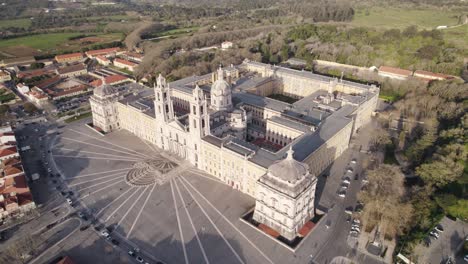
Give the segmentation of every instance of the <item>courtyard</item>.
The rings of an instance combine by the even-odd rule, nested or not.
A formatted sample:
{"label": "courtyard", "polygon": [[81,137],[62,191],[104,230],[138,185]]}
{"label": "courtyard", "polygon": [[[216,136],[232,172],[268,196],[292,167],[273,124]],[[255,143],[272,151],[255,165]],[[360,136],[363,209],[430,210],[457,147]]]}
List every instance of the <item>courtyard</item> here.
{"label": "courtyard", "polygon": [[[74,206],[83,207],[95,221],[95,225],[101,224],[112,230],[111,236],[123,241],[132,247],[139,248],[143,257],[151,263],[159,260],[169,263],[313,263],[318,256],[328,264],[335,256],[345,255],[350,252],[345,239],[347,233],[344,220],[335,222],[337,229],[331,233],[325,226],[325,221],[320,221],[314,229],[294,251],[244,222],[239,218],[254,207],[255,200],[195,168],[186,161],[159,149],[124,130],[108,134],[103,136],[85,125],[89,118],[67,125],[51,142],[52,165],[60,174],[64,183],[73,193]],[[336,251],[323,255],[323,245],[331,242],[336,244]],[[334,219],[343,218],[341,210],[335,210],[328,216]]]}

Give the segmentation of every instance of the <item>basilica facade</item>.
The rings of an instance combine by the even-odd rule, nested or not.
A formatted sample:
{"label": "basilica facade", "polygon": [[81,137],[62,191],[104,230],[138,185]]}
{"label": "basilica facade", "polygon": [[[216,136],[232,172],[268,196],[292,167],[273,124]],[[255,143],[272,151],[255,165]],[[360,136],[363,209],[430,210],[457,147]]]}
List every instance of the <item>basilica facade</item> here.
{"label": "basilica facade", "polygon": [[[164,150],[171,152],[185,159],[198,168],[214,176],[230,186],[255,198],[256,206],[253,219],[278,231],[283,237],[292,240],[303,225],[314,216],[314,204],[316,177],[347,149],[351,136],[370,120],[377,103],[379,91],[377,87],[340,80],[311,73],[246,60],[241,65],[219,68],[216,72],[200,76],[194,76],[168,83],[162,75],[158,76],[154,87],[143,87],[137,92],[128,93],[114,89],[104,83],[101,87],[96,88],[90,100],[94,126],[107,133],[117,130],[124,129]],[[276,99],[279,95],[294,99],[292,104]]]}

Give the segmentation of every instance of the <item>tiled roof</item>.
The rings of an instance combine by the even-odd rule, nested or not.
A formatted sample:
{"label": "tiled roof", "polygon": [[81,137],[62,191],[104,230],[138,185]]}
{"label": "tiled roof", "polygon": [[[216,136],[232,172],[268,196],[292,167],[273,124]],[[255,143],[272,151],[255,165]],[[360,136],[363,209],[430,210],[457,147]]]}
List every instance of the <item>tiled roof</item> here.
{"label": "tiled roof", "polygon": [[10,147],[2,149],[0,151],[0,157],[3,157],[8,156],[13,154],[17,154],[17,148],[15,147]]}
{"label": "tiled roof", "polygon": [[453,78],[453,76],[439,73],[435,73],[427,71],[421,70],[416,70],[414,73],[415,77],[417,75],[424,75],[436,78],[441,78],[446,79]]}
{"label": "tiled roof", "polygon": [[121,49],[117,47],[118,48],[111,48],[95,50],[87,51],[86,54],[90,56],[93,56],[105,54],[116,52],[117,52]]}
{"label": "tiled roof", "polygon": [[72,54],[67,54],[59,55],[55,56],[56,61],[57,60],[61,60],[65,59],[78,57],[82,58],[82,53],[70,53]]}
{"label": "tiled roof", "polygon": [[115,62],[119,63],[132,67],[137,66],[138,64],[125,60],[117,58],[114,60],[114,64]]}
{"label": "tiled roof", "polygon": [[60,74],[65,74],[73,72],[82,71],[86,69],[84,65],[80,63],[81,64],[76,64],[72,65],[57,69],[57,72]]}
{"label": "tiled roof", "polygon": [[105,57],[101,55],[99,55],[95,57],[98,59],[106,62],[107,62],[111,61]]}
{"label": "tiled roof", "polygon": [[392,67],[386,66],[380,66],[379,71],[380,72],[388,73],[405,76],[410,76],[412,75],[412,71],[404,69]]}
{"label": "tiled roof", "polygon": [[[112,75],[105,77],[106,84],[111,84],[119,82],[126,80],[130,79],[129,78],[125,76],[116,74],[118,75]],[[102,81],[101,78],[90,83],[93,87],[97,87],[102,85]]]}

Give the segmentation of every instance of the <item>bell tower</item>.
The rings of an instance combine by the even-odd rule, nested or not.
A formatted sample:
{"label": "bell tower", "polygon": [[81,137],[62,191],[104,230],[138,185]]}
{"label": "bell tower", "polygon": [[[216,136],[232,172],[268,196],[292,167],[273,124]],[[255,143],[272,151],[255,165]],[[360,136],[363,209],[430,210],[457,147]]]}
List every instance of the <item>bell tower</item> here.
{"label": "bell tower", "polygon": [[192,98],[190,101],[189,126],[189,130],[192,140],[193,155],[191,158],[193,164],[198,167],[200,163],[199,153],[201,153],[200,146],[201,148],[201,138],[209,134],[210,130],[209,125],[209,120],[208,105],[207,100],[202,90],[197,84],[192,93]]}

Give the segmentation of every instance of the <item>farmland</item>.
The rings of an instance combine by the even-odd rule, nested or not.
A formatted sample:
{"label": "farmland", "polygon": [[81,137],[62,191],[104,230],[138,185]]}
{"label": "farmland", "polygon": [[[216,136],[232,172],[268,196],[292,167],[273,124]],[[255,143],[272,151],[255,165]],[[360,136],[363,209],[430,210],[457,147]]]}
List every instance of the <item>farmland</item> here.
{"label": "farmland", "polygon": [[[118,33],[110,34],[101,34],[93,35],[93,39],[98,41],[91,43],[86,43],[74,38],[81,36],[81,33],[51,33],[49,34],[39,34],[3,40],[0,40],[0,51],[16,56],[23,56],[36,55],[35,52],[38,53],[61,53],[65,51],[69,51],[78,50],[82,48],[89,47],[95,44],[101,44],[121,40],[122,34]],[[21,49],[23,54],[16,54],[17,47],[24,47]],[[25,54],[24,50],[28,50],[31,54]]]}

